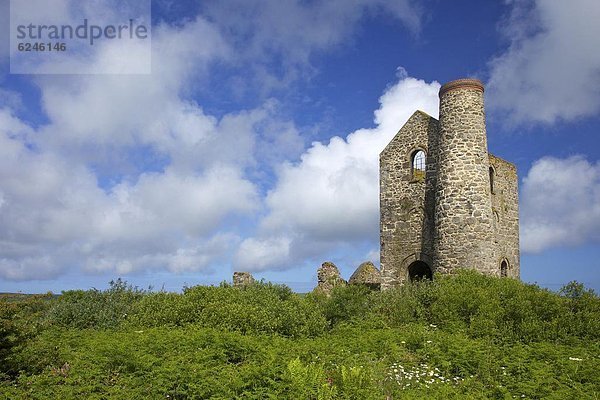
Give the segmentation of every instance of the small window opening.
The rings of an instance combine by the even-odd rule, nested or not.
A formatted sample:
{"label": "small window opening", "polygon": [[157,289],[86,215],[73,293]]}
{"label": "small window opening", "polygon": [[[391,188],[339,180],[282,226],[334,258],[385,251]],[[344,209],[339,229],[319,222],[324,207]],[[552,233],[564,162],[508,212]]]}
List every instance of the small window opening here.
{"label": "small window opening", "polygon": [[417,150],[413,155],[411,163],[412,171],[412,176],[413,180],[422,180],[425,178],[426,162],[426,158],[424,150]]}
{"label": "small window opening", "polygon": [[500,269],[500,276],[503,277],[507,277],[508,269],[508,264],[506,260],[504,260],[501,262]]}
{"label": "small window opening", "polygon": [[490,187],[491,193],[494,194],[494,180],[495,176],[494,169],[491,167],[489,167],[489,171]]}

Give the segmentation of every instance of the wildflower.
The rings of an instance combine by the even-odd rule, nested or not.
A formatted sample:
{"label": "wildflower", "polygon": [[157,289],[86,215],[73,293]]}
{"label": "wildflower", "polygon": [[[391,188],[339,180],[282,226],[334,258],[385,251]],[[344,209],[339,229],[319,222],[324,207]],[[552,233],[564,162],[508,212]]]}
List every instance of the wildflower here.
{"label": "wildflower", "polygon": [[582,359],[580,358],[573,357],[569,357],[569,360],[574,361],[582,361]]}

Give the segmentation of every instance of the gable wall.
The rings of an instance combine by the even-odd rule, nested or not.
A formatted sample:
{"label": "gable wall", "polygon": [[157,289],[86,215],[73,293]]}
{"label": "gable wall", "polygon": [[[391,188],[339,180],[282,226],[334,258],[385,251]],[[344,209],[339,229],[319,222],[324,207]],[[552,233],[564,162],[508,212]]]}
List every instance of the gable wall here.
{"label": "gable wall", "polygon": [[[408,276],[407,268],[410,263],[417,260],[423,260],[432,268],[433,218],[435,202],[436,159],[439,121],[418,110],[407,122],[380,155],[380,229],[382,290],[404,282]],[[411,179],[411,156],[416,149],[423,149],[426,154],[426,173],[424,179]]]}

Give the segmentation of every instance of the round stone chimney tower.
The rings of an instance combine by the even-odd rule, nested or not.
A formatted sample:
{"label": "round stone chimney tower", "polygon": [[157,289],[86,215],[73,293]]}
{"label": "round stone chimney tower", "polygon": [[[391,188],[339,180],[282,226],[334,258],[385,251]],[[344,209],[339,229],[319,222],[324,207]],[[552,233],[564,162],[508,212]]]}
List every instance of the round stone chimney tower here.
{"label": "round stone chimney tower", "polygon": [[488,274],[496,270],[494,255],[494,232],[490,183],[490,162],[488,157],[483,96],[484,88],[482,83],[475,79],[460,79],[444,84],[440,90],[438,168],[434,217],[433,266],[435,271],[443,273],[451,273],[458,268],[472,268]]}

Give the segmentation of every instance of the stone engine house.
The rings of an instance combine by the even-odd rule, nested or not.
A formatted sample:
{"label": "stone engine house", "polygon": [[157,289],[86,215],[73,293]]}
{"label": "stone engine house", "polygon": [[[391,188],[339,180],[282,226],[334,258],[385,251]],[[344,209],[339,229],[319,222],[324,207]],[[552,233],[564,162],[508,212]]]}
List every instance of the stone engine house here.
{"label": "stone engine house", "polygon": [[382,290],[418,278],[431,278],[434,273],[451,273],[459,268],[471,268],[490,275],[520,278],[519,251],[518,186],[516,166],[488,153],[483,96],[484,87],[478,79],[461,79],[444,84],[440,90],[439,121],[421,111],[415,112],[380,154],[380,242]]}

